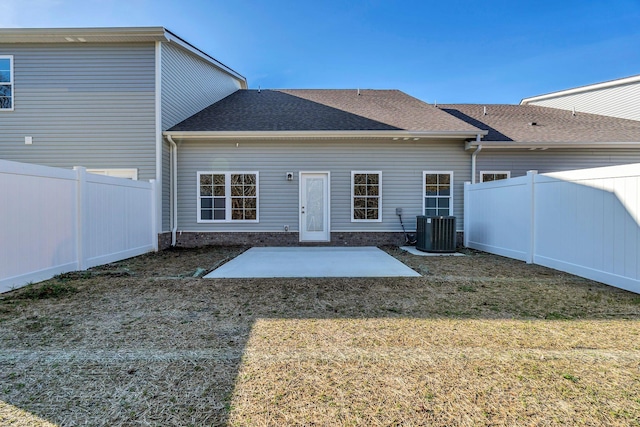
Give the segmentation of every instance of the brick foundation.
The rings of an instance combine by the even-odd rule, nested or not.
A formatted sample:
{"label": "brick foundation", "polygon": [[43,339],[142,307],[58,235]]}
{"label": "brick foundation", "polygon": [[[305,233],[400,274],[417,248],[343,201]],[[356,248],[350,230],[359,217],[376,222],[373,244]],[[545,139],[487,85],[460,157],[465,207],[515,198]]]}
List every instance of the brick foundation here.
{"label": "brick foundation", "polygon": [[[299,236],[297,232],[263,232],[259,233],[241,232],[228,233],[224,232],[183,232],[176,235],[176,246],[187,248],[206,246],[300,246],[382,246],[387,245],[402,246],[406,244],[404,233],[382,232],[331,232],[331,242],[299,242]],[[171,247],[171,233],[162,233],[158,237],[160,251]],[[457,245],[462,247],[463,233],[457,232]]]}

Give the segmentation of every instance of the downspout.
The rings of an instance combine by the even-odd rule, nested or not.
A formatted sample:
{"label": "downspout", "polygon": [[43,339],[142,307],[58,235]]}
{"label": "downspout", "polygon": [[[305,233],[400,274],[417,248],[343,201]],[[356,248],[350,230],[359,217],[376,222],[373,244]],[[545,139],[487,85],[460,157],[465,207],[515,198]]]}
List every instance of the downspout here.
{"label": "downspout", "polygon": [[165,136],[170,145],[170,169],[171,173],[170,198],[170,213],[171,239],[171,246],[176,246],[177,220],[177,145],[170,134]]}
{"label": "downspout", "polygon": [[[472,153],[471,164],[471,173],[472,177],[471,179],[471,183],[474,184],[476,183],[476,158],[479,153],[482,149],[482,145],[478,143],[477,149]],[[481,142],[480,141],[480,135],[477,135],[476,140],[477,143]]]}

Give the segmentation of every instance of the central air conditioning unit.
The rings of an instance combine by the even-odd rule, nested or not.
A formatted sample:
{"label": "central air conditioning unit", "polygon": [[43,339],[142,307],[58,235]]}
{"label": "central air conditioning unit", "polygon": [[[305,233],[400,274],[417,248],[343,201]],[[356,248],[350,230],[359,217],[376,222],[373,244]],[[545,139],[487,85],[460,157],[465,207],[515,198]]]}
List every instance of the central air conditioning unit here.
{"label": "central air conditioning unit", "polygon": [[421,251],[428,252],[448,253],[455,252],[456,248],[456,217],[452,216],[417,216],[417,237],[416,248]]}

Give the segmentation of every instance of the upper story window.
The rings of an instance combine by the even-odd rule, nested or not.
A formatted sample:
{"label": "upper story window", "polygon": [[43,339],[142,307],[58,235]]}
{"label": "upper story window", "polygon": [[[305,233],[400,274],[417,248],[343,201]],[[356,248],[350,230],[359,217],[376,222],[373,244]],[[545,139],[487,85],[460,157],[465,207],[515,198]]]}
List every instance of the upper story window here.
{"label": "upper story window", "polygon": [[508,179],[510,178],[510,171],[481,171],[480,174],[480,182],[487,182],[499,180]]}
{"label": "upper story window", "polygon": [[4,110],[8,110],[10,111],[14,109],[13,80],[13,56],[0,56],[0,111]]}
{"label": "upper story window", "polygon": [[452,215],[453,207],[453,172],[429,172],[423,172],[424,195],[423,196],[424,203],[423,208],[424,215],[429,216],[448,216]]}
{"label": "upper story window", "polygon": [[198,172],[198,196],[197,205],[198,213],[197,222],[233,222],[237,221],[258,222],[258,172]]}
{"label": "upper story window", "polygon": [[352,222],[359,222],[363,221],[376,222],[382,221],[381,208],[381,172],[367,172],[353,171],[352,176]]}

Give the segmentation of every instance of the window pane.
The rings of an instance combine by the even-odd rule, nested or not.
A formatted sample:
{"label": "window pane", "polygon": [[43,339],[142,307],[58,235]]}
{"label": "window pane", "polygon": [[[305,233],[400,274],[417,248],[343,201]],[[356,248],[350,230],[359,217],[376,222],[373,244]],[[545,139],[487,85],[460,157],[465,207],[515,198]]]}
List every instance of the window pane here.
{"label": "window pane", "polygon": [[11,97],[12,95],[12,89],[11,85],[0,85],[0,96],[7,97]]}
{"label": "window pane", "polygon": [[210,198],[202,198],[201,201],[201,207],[204,208],[208,208],[208,209],[213,207],[212,199]]}
{"label": "window pane", "polygon": [[378,199],[376,198],[371,198],[367,199],[367,208],[378,208]]}
{"label": "window pane", "polygon": [[362,185],[366,184],[366,174],[354,174],[354,184],[357,185]]}
{"label": "window pane", "polygon": [[437,175],[433,174],[427,174],[425,178],[425,181],[427,185],[432,184],[432,185],[436,185],[438,183],[437,179]]}
{"label": "window pane", "polygon": [[367,177],[367,184],[372,185],[377,185],[379,181],[379,175],[377,174],[368,174]]}
{"label": "window pane", "polygon": [[257,218],[257,211],[253,209],[249,209],[245,210],[245,219],[248,220],[256,220]]}
{"label": "window pane", "polygon": [[365,196],[367,192],[367,187],[364,185],[355,185],[354,188],[354,195],[357,196]]}
{"label": "window pane", "polygon": [[368,189],[368,195],[371,196],[378,196],[379,194],[379,188],[376,184],[375,186],[371,186],[367,187]]}
{"label": "window pane", "polygon": [[200,184],[203,185],[211,185],[212,183],[212,175],[207,175],[204,174],[200,175]]}
{"label": "window pane", "polygon": [[428,216],[435,216],[436,214],[436,209],[426,209],[425,211],[425,215]]}
{"label": "window pane", "polygon": [[505,174],[497,174],[495,175],[495,179],[498,180],[508,179],[506,172]]}
{"label": "window pane", "polygon": [[201,212],[201,219],[204,220],[211,220],[212,218],[212,210],[208,209],[202,209]]}
{"label": "window pane", "polygon": [[232,209],[239,209],[243,208],[243,199],[241,198],[232,198],[231,201],[231,205]]}
{"label": "window pane", "polygon": [[217,220],[225,220],[225,211],[223,210],[214,210],[214,219]]}
{"label": "window pane", "polygon": [[439,193],[440,196],[450,196],[450,188],[447,184],[446,186],[440,186]]}
{"label": "window pane", "polygon": [[365,209],[354,209],[354,219],[365,219]]}
{"label": "window pane", "polygon": [[367,219],[371,220],[375,220],[378,219],[378,209],[372,209],[367,211]]}
{"label": "window pane", "polygon": [[243,196],[244,194],[243,187],[238,185],[232,185],[231,190],[231,196]]}
{"label": "window pane", "polygon": [[213,194],[213,188],[210,186],[201,186],[200,189],[200,195],[203,196],[212,196]]}
{"label": "window pane", "polygon": [[437,199],[435,198],[426,198],[425,201],[425,207],[429,208],[433,208],[436,207],[437,201]]}
{"label": "window pane", "polygon": [[441,198],[437,199],[438,203],[437,202],[438,208],[449,208],[449,204],[450,200],[449,198]]}
{"label": "window pane", "polygon": [[11,109],[12,107],[12,98],[10,97],[6,97],[0,96],[0,109]]}
{"label": "window pane", "polygon": [[226,200],[222,198],[215,198],[213,203],[213,207],[219,209],[224,209],[226,206]]}
{"label": "window pane", "polygon": [[6,83],[11,82],[11,78],[10,71],[8,70],[0,69],[0,82],[2,82]]}
{"label": "window pane", "polygon": [[232,220],[240,220],[244,219],[243,210],[241,209],[235,209],[233,210],[232,211]]}
{"label": "window pane", "polygon": [[450,175],[448,174],[439,174],[438,177],[438,183],[442,185],[443,184],[449,184],[450,182]]}
{"label": "window pane", "polygon": [[237,185],[242,185],[243,183],[243,175],[237,174],[232,174],[231,177],[231,184],[232,186]]}
{"label": "window pane", "polygon": [[225,175],[221,174],[215,174],[217,175],[213,175],[213,184],[215,185],[219,185],[224,186],[225,184]]}
{"label": "window pane", "polygon": [[255,185],[256,183],[256,175],[254,174],[245,174],[244,177],[244,184],[247,185]]}
{"label": "window pane", "polygon": [[214,188],[213,186],[215,196],[220,196],[224,197],[225,195],[225,187],[223,186],[215,186]]}
{"label": "window pane", "polygon": [[244,196],[250,197],[254,197],[257,195],[256,188],[256,187],[252,185],[250,186],[245,186],[244,189]]}
{"label": "window pane", "polygon": [[255,198],[248,198],[244,200],[244,207],[247,209],[256,209],[257,201]]}
{"label": "window pane", "polygon": [[364,198],[354,198],[354,208],[364,208],[366,205],[366,199]]}
{"label": "window pane", "polygon": [[427,185],[425,191],[425,195],[430,196],[436,196],[438,193],[438,187],[436,186],[431,185]]}

